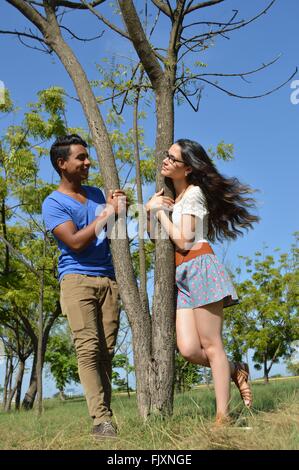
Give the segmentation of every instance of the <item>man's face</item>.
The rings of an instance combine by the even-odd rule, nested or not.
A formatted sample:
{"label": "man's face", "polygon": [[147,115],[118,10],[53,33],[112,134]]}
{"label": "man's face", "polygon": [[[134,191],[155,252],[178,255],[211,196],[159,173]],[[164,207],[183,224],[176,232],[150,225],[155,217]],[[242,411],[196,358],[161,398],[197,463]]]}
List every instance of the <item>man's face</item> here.
{"label": "man's face", "polygon": [[70,153],[66,161],[62,158],[57,161],[61,173],[69,179],[80,181],[87,179],[89,170],[91,164],[89,158],[88,152],[84,146],[77,144],[72,144],[70,147]]}

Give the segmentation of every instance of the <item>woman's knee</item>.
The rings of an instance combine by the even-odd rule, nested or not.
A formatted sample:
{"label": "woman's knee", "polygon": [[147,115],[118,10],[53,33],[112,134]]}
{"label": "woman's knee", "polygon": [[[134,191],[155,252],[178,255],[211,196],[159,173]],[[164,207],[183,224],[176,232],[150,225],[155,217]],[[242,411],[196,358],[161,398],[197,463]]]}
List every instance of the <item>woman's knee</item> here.
{"label": "woman's knee", "polygon": [[220,352],[224,351],[223,344],[221,340],[222,339],[206,339],[208,338],[202,339],[201,337],[201,342],[203,349],[209,360],[213,360],[215,356],[219,355]]}
{"label": "woman's knee", "polygon": [[197,363],[201,352],[201,348],[189,344],[183,343],[179,344],[178,343],[178,348],[180,352],[180,353],[184,358],[186,360],[189,362],[193,362]]}

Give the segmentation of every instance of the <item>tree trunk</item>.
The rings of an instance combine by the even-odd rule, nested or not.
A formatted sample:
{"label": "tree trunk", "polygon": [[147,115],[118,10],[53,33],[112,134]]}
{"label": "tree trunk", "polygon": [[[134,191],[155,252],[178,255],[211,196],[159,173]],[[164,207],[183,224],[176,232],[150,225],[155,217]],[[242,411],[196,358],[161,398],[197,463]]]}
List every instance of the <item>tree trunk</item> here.
{"label": "tree trunk", "polygon": [[[173,408],[173,402],[175,363],[175,280],[174,249],[172,244],[169,239],[156,240],[155,263],[155,285],[152,316],[152,354],[153,358],[152,365],[154,372],[150,386],[152,399],[151,408],[152,412],[160,412],[164,415],[172,414]],[[173,144],[174,134],[173,124],[174,120],[173,97],[173,78],[166,78],[156,95],[157,122],[156,141],[156,162],[158,171],[161,167],[163,158],[163,151],[167,149]],[[159,171],[157,173],[157,189],[163,187],[164,180]]]}
{"label": "tree trunk", "polygon": [[[136,168],[136,183],[137,191],[138,213],[138,219],[139,231],[138,235],[139,253],[139,257],[140,297],[144,310],[149,314],[150,312],[147,291],[147,283],[146,260],[144,233],[144,229],[145,225],[144,220],[143,199],[142,188],[142,181],[140,163],[139,145],[138,122],[139,89],[135,96],[134,107],[133,129],[134,135],[134,149]],[[143,75],[143,73],[140,78],[140,84],[141,84]]]}
{"label": "tree trunk", "polygon": [[19,368],[18,373],[16,380],[16,393],[15,406],[16,410],[19,410],[20,408],[21,391],[22,387],[22,383],[24,375],[25,367],[25,361],[20,360],[19,364]]}
{"label": "tree trunk", "polygon": [[11,363],[12,363],[12,359],[10,355],[7,355],[6,361],[5,372],[5,376],[3,394],[3,408],[5,411],[9,393],[9,383],[11,382],[10,377],[10,376],[12,372]]}
{"label": "tree trunk", "polygon": [[46,239],[44,233],[43,248],[43,264],[41,272],[40,283],[39,311],[38,330],[38,337],[37,358],[37,362],[36,366],[37,370],[37,385],[38,407],[38,415],[41,416],[43,409],[43,395],[42,382],[43,360],[43,341],[44,337],[43,332],[43,317],[44,295],[44,262],[46,254]]}
{"label": "tree trunk", "polygon": [[11,409],[11,404],[14,397],[16,391],[16,387],[12,387],[12,382],[14,369],[13,362],[13,358],[12,356],[10,357],[9,370],[8,385],[6,402],[5,405],[4,410],[5,412],[9,412]]}
{"label": "tree trunk", "polygon": [[268,374],[269,372],[267,366],[267,357],[265,353],[264,358],[263,364],[264,372],[264,383],[267,384],[269,383],[269,378]]}
{"label": "tree trunk", "polygon": [[[37,361],[37,340],[35,336],[35,341],[32,342],[36,345],[34,349],[33,356],[33,362],[31,371],[31,375],[29,387],[26,393],[22,403],[22,407],[26,410],[32,409],[37,391],[37,375],[36,371]],[[45,354],[49,335],[51,329],[61,311],[59,302],[58,302],[55,310],[48,322],[45,328],[43,336],[42,349],[42,354],[41,367],[43,367]],[[35,334],[32,330],[30,334]],[[30,325],[26,325],[27,329]]]}
{"label": "tree trunk", "polygon": [[37,391],[37,377],[36,373],[37,355],[37,350],[35,349],[33,354],[33,360],[30,380],[29,387],[25,395],[22,403],[22,407],[26,410],[32,409]]}

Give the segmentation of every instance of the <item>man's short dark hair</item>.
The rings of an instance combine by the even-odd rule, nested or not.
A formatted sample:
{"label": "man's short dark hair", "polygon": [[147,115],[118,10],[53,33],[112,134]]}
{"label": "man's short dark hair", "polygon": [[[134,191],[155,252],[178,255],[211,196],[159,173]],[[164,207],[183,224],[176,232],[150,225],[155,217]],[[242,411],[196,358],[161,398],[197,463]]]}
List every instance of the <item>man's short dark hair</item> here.
{"label": "man's short dark hair", "polygon": [[61,177],[61,173],[59,169],[56,161],[60,158],[67,160],[70,153],[70,145],[83,145],[86,149],[87,144],[79,135],[75,134],[71,134],[67,135],[57,138],[56,140],[52,145],[50,150],[50,154],[51,162],[53,166]]}

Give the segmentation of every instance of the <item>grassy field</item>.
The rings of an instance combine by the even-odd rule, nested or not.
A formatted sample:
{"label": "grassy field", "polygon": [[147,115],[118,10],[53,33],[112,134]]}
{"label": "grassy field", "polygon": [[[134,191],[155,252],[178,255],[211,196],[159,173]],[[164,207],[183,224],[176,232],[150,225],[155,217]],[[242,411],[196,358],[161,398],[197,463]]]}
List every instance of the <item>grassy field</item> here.
{"label": "grassy field", "polygon": [[156,450],[223,449],[262,449],[266,450],[281,449],[299,449],[299,402],[298,398],[299,378],[291,380],[276,380],[267,385],[260,383],[253,384],[254,404],[251,412],[243,407],[237,391],[232,384],[232,395],[231,410],[235,423],[231,427],[216,431],[212,428],[215,405],[213,389],[202,387],[176,396],[173,416],[166,420],[151,418],[145,425],[138,416],[134,394],[130,399],[124,395],[116,395],[113,399],[113,408],[120,436],[114,440],[97,441],[90,435],[91,423],[84,398],[75,398],[62,402],[57,399],[47,399],[44,403],[45,413],[38,419],[35,410],[8,414],[0,412],[0,449],[33,449],[37,450],[58,449],[92,449],[123,450],[132,449],[136,450],[149,449]]}

